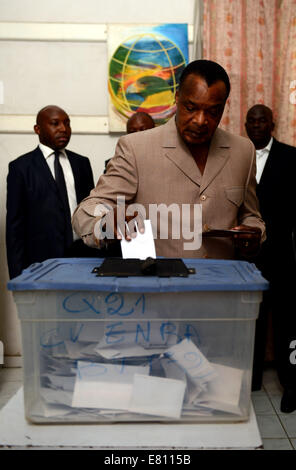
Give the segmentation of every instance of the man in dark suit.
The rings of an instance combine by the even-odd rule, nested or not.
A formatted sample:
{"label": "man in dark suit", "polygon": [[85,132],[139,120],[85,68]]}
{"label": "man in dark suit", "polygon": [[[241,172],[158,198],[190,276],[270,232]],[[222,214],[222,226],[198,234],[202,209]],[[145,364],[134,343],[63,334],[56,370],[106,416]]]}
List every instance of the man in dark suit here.
{"label": "man in dark suit", "polygon": [[272,111],[264,105],[255,105],[248,111],[246,119],[246,132],[256,147],[257,170],[257,196],[259,201],[261,215],[266,224],[266,240],[256,261],[258,267],[264,276],[270,283],[270,289],[264,295],[256,327],[255,354],[253,374],[253,390],[261,388],[262,377],[266,340],[267,324],[269,312],[271,312],[274,340],[274,349],[277,370],[280,382],[284,389],[281,405],[281,412],[293,412],[296,408],[296,365],[292,359],[293,343],[296,339],[296,269],[295,252],[296,218],[296,148],[277,141],[272,135],[274,127]]}
{"label": "man in dark suit", "polygon": [[36,149],[10,162],[7,180],[7,203],[6,236],[7,255],[10,279],[19,275],[23,269],[36,262],[40,262],[50,258],[74,256],[93,256],[94,251],[85,246],[73,231],[71,225],[71,215],[80,201],[88,195],[94,184],[91,166],[88,158],[65,149],[70,140],[71,134],[70,120],[68,114],[57,106],[47,106],[38,112],[34,130],[39,138],[40,144]]}

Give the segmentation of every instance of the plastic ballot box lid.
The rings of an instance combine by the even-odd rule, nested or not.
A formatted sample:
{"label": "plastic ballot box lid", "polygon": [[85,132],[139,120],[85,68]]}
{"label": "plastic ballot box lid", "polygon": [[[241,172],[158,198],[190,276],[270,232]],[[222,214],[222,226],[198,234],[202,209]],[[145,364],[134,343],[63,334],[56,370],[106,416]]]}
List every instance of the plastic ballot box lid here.
{"label": "plastic ballot box lid", "polygon": [[41,263],[35,263],[23,271],[21,275],[9,281],[7,286],[10,291],[33,291],[37,290],[54,291],[68,290],[81,291],[99,291],[138,292],[173,292],[206,291],[260,291],[268,289],[269,284],[254,264],[244,261],[212,259],[183,259],[185,266],[193,273],[185,277],[159,277],[155,275],[118,277],[114,276],[98,276],[93,270],[101,265],[104,259],[98,258],[61,258],[47,260]]}

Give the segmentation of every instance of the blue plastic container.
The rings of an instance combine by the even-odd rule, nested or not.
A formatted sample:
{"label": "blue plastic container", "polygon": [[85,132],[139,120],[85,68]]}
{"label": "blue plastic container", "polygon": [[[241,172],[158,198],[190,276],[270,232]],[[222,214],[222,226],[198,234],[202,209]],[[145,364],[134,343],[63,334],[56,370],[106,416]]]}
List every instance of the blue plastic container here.
{"label": "blue plastic container", "polygon": [[131,277],[127,278],[98,277],[91,271],[103,261],[102,259],[55,259],[31,266],[19,276],[8,283],[8,287],[13,293],[21,323],[23,349],[25,416],[30,422],[47,423],[152,421],[183,422],[245,421],[249,415],[255,322],[257,318],[263,290],[268,289],[268,283],[254,265],[246,262],[225,260],[184,259],[186,266],[197,271],[186,278]]}

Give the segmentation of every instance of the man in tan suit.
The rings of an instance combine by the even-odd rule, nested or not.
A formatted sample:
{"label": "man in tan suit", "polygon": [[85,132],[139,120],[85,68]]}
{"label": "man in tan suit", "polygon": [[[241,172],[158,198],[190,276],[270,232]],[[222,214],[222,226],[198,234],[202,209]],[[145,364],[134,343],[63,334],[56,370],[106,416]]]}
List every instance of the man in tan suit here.
{"label": "man in tan suit", "polygon": [[[109,164],[107,173],[100,177],[96,187],[85,200],[80,203],[73,216],[74,229],[89,247],[101,246],[103,226],[100,222],[103,218],[105,223],[115,222],[110,235],[120,239],[122,233],[128,241],[133,235],[135,216],[125,217],[129,224],[126,231],[121,221],[120,232],[117,227],[120,210],[116,207],[118,195],[125,197],[125,208],[132,204],[138,204],[145,213],[144,217],[148,218],[152,207],[167,209],[168,236],[162,239],[159,226],[153,226],[157,256],[190,258],[194,257],[227,258],[234,258],[236,245],[246,255],[257,250],[265,234],[265,225],[260,216],[256,194],[256,161],[255,148],[249,139],[233,135],[218,128],[230,89],[229,78],[224,69],[217,63],[205,60],[199,60],[191,63],[184,69],[176,96],[177,115],[164,125],[153,129],[124,136],[119,139],[114,156]],[[171,221],[179,210],[181,226],[186,215],[190,214],[190,225],[194,239],[196,205],[202,205],[202,222],[203,232],[207,232],[211,229],[234,229],[237,233],[232,237],[203,237],[201,247],[190,244],[190,240],[180,229],[180,237],[174,230]],[[138,213],[137,219],[140,231],[144,230],[141,217]],[[245,229],[247,234],[238,232]]]}

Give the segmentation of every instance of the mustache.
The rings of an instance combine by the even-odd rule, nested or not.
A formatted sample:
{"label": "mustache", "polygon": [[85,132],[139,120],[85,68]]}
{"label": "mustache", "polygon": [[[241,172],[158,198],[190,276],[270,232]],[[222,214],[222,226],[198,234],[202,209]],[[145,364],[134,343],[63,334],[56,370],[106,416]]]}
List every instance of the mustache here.
{"label": "mustache", "polygon": [[207,126],[199,126],[201,127],[197,127],[193,128],[191,127],[187,129],[188,131],[196,133],[202,133],[207,131],[208,130]]}

